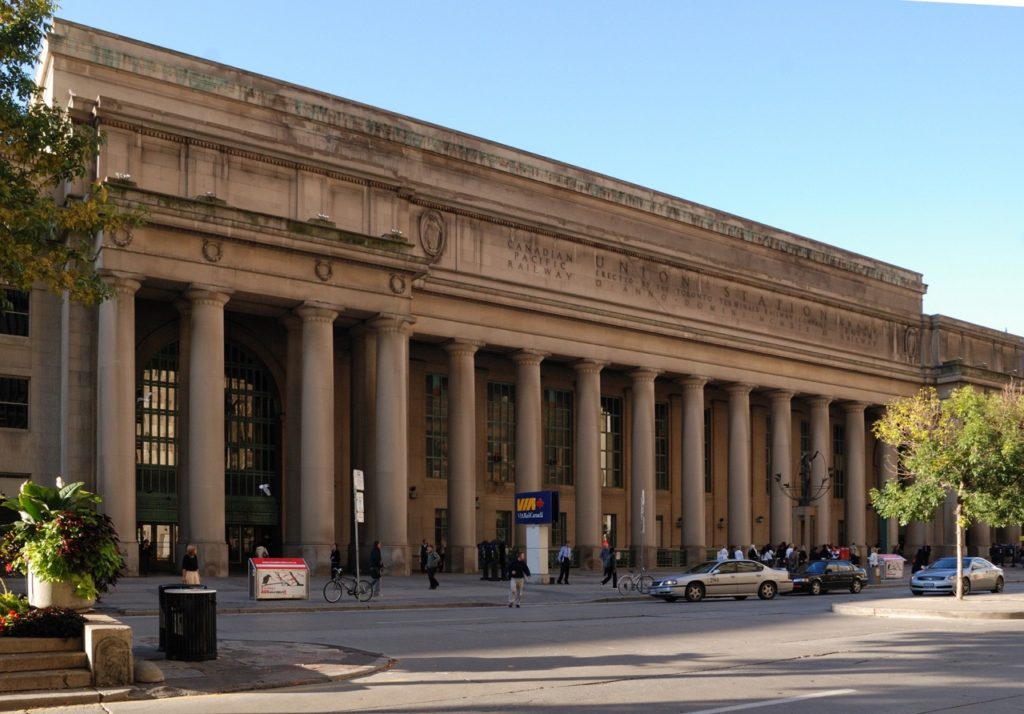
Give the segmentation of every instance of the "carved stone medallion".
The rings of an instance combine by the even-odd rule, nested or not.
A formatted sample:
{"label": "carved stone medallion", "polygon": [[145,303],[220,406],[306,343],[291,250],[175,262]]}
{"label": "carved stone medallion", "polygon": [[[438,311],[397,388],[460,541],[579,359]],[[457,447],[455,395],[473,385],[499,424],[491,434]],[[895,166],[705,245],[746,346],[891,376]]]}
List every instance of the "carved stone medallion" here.
{"label": "carved stone medallion", "polygon": [[433,211],[428,211],[420,215],[419,222],[419,238],[421,246],[428,256],[435,259],[443,253],[446,246],[446,228],[444,220],[440,213]]}

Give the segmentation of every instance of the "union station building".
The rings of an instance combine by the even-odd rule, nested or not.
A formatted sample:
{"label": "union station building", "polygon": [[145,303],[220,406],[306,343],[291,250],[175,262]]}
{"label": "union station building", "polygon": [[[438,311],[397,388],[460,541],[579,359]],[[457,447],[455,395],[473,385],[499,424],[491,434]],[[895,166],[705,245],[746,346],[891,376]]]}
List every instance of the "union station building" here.
{"label": "union station building", "polygon": [[[894,475],[894,453],[871,433],[887,402],[927,386],[997,389],[1024,371],[1024,338],[944,316],[922,314],[923,275],[708,207],[422,121],[58,19],[43,52],[38,75],[48,97],[107,137],[93,172],[122,206],[145,209],[144,226],[97,237],[97,263],[115,296],[97,307],[83,307],[41,290],[6,293],[15,307],[0,319],[0,489],[11,495],[23,479],[86,481],[117,524],[132,573],[139,567],[135,540],[152,540],[158,564],[173,568],[189,542],[198,545],[203,573],[218,576],[242,566],[261,542],[275,555],[301,556],[325,573],[332,543],[352,552],[355,532],[353,469],[365,473],[365,522],[357,526],[360,546],[379,539],[392,574],[416,568],[420,541],[444,545],[451,570],[475,572],[480,541],[524,542],[513,521],[516,492],[558,490],[560,509],[549,540],[555,549],[568,539],[582,567],[595,567],[603,539],[650,566],[695,562],[726,544],[871,545],[950,549],[954,541],[951,512],[903,527],[876,516],[867,493]],[[972,553],[1020,539],[1020,529],[975,525],[967,536]]]}

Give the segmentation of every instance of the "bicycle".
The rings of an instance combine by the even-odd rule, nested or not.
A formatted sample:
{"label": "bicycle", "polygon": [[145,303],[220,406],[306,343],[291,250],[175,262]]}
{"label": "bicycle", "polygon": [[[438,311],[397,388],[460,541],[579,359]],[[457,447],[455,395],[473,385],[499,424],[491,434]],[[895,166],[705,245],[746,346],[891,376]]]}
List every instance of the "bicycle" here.
{"label": "bicycle", "polygon": [[335,568],[331,578],[323,587],[323,594],[326,601],[332,603],[338,602],[344,593],[356,598],[360,602],[367,602],[373,598],[373,591],[370,581],[361,578],[357,580],[354,576],[345,574],[341,568]]}
{"label": "bicycle", "polygon": [[618,583],[618,590],[621,595],[626,595],[631,591],[637,591],[643,594],[649,594],[650,589],[653,584],[653,577],[648,574],[645,567],[641,567],[639,573],[635,573],[631,572],[619,578]]}

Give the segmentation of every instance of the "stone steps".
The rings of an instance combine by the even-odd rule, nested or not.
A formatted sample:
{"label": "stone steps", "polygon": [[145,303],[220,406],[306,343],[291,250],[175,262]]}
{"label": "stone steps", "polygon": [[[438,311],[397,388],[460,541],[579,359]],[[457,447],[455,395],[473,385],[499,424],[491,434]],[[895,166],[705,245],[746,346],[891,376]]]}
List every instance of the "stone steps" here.
{"label": "stone steps", "polygon": [[38,690],[54,691],[90,687],[94,681],[88,658],[84,650],[82,638],[24,638],[0,637],[0,693],[24,692]]}

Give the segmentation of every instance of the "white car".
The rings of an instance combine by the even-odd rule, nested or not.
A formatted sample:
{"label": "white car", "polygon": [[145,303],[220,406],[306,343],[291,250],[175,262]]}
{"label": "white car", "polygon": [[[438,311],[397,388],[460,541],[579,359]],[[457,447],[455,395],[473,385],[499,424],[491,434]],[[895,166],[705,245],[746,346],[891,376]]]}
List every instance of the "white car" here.
{"label": "white car", "polygon": [[648,590],[651,596],[672,602],[684,597],[691,602],[696,602],[708,597],[732,597],[740,601],[754,594],[764,600],[771,600],[776,594],[791,592],[794,586],[788,571],[770,568],[759,562],[748,560],[725,560],[700,563],[682,574],[656,580]]}

